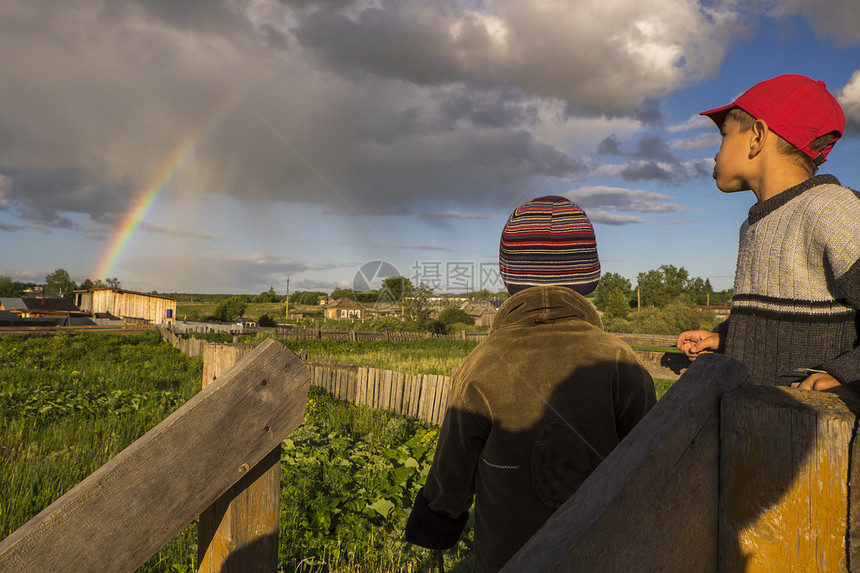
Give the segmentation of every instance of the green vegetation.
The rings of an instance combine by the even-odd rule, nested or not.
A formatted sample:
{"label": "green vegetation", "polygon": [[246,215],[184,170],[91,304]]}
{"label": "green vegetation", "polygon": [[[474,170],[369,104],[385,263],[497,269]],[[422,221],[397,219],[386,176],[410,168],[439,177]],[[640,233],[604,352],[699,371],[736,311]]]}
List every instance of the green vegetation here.
{"label": "green vegetation", "polygon": [[282,342],[295,353],[300,349],[306,349],[309,357],[339,362],[355,364],[411,374],[427,374],[450,375],[453,368],[458,367],[478,343],[474,341],[458,340],[438,338],[430,338],[411,341],[390,342],[382,340],[349,341],[324,339],[316,340],[286,340]]}
{"label": "green vegetation", "polygon": [[234,296],[227,300],[216,303],[213,314],[210,318],[219,321],[230,321],[243,316],[247,307],[247,303],[242,297]]}
{"label": "green vegetation", "polygon": [[[281,546],[280,562],[285,571],[428,571],[435,563],[436,554],[402,542],[404,525],[414,499],[425,478],[434,453],[438,429],[413,419],[345,404],[312,387],[304,423],[285,440],[282,455]],[[471,524],[456,547],[445,552],[445,571],[470,571]]]}
{"label": "green vegetation", "polygon": [[25,290],[37,286],[36,283],[15,281],[9,277],[0,276],[0,297],[20,297]]}
{"label": "green vegetation", "polygon": [[[0,539],[7,536],[158,423],[201,389],[202,361],[185,357],[163,342],[158,332],[148,331],[126,337],[101,334],[61,334],[51,337],[34,337],[7,335],[0,337],[0,457],[4,462],[0,482]],[[158,564],[190,565],[196,557],[196,526],[191,526],[150,560],[140,571],[172,571]]]}
{"label": "green vegetation", "polygon": [[631,310],[626,318],[603,316],[604,327],[608,332],[625,333],[676,335],[687,330],[711,330],[724,319],[716,316],[713,312],[701,311],[685,304],[677,303],[670,303],[663,308],[649,307],[638,310]]}
{"label": "green vegetation", "polygon": [[247,302],[242,296],[231,297],[226,295],[223,300],[215,301],[187,301],[177,300],[177,310],[176,315],[179,320],[188,321],[221,320],[215,317],[218,304],[228,304],[231,298],[237,299],[234,304],[242,303],[246,306],[242,309],[244,316],[257,320],[265,314],[271,317],[277,322],[284,322],[285,306],[283,302]]}

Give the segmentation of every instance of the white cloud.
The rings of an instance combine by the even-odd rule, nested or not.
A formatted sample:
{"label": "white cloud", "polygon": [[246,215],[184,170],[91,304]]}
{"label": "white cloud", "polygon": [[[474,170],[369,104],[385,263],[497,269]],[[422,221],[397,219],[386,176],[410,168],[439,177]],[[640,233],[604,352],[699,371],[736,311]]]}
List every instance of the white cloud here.
{"label": "white cloud", "polygon": [[606,211],[600,209],[596,209],[592,211],[588,211],[588,216],[592,223],[602,224],[614,226],[618,226],[643,223],[645,221],[641,217],[630,215],[623,215]]}
{"label": "white cloud", "polygon": [[673,198],[667,195],[643,190],[634,190],[623,188],[603,186],[592,186],[577,189],[564,194],[570,199],[584,208],[591,215],[590,209],[642,212],[676,212],[688,210],[687,206],[674,203],[666,203],[665,200]]}
{"label": "white cloud", "polygon": [[720,144],[720,134],[714,129],[712,133],[704,133],[689,137],[672,140],[669,145],[674,149],[689,151],[699,151],[710,148],[716,150]]}
{"label": "white cloud", "polygon": [[856,126],[860,126],[860,70],[854,72],[848,83],[840,90],[835,95],[842,107],[847,120]]}

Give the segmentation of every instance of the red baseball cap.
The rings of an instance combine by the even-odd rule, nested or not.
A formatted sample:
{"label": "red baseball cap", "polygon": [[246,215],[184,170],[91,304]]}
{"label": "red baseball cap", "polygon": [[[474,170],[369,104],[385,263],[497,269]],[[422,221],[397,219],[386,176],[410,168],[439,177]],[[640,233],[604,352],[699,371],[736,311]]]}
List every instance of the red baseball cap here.
{"label": "red baseball cap", "polygon": [[[816,165],[823,163],[836,141],[842,136],[845,125],[844,113],[836,99],[827,91],[825,83],[800,75],[781,75],[754,85],[740,96],[731,104],[699,113],[710,117],[720,128],[731,108],[740,108],[754,117],[765,121],[770,129],[811,158]],[[834,131],[836,136],[828,146],[819,152],[811,148],[810,143],[817,138]]]}

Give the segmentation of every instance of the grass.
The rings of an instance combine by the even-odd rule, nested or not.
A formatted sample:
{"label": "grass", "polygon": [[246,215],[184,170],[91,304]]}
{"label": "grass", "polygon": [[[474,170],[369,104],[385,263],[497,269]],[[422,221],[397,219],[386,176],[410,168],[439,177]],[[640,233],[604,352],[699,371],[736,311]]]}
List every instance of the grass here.
{"label": "grass", "polygon": [[392,342],[381,340],[344,341],[323,339],[317,340],[286,340],[282,342],[295,353],[300,349],[306,349],[309,357],[396,371],[414,375],[423,374],[451,375],[452,369],[459,367],[478,342],[461,340],[429,338],[419,340]]}
{"label": "grass", "polygon": [[[156,333],[150,331],[124,337],[101,334],[59,334],[52,337],[0,336],[0,454],[4,467],[0,475],[0,539],[7,536],[154,426],[200,389],[202,376],[202,361],[180,355]],[[139,571],[168,571],[157,563],[189,564],[196,554],[196,545],[186,543],[196,528],[190,527],[143,566]]]}

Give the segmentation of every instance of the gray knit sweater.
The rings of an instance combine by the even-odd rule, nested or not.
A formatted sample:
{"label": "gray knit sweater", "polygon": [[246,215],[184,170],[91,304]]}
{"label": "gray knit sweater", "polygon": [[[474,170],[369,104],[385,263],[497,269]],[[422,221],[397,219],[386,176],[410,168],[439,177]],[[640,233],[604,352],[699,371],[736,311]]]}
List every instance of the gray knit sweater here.
{"label": "gray knit sweater", "polygon": [[858,313],[860,306],[860,196],[852,190],[841,186],[834,176],[820,175],[752,207],[740,231],[740,244],[730,319],[718,327],[725,335],[725,353],[746,364],[757,384],[786,385],[807,377],[806,368],[822,369],[844,383],[860,383],[860,350],[858,344]]}

